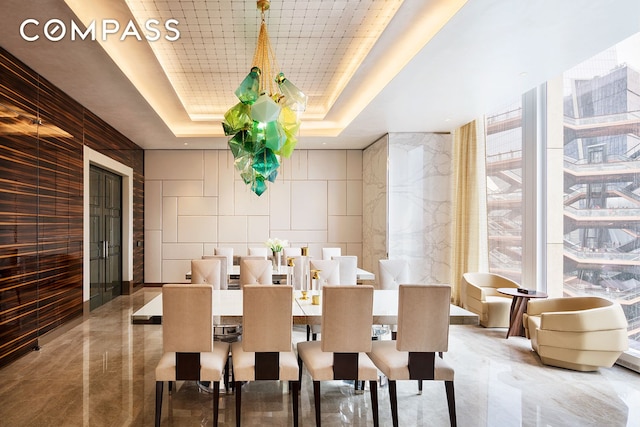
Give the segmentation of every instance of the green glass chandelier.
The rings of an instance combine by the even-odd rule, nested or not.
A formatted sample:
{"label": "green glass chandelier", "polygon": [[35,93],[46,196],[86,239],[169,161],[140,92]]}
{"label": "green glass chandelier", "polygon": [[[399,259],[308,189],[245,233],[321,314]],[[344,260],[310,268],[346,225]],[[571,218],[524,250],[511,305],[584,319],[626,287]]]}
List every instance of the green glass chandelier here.
{"label": "green glass chandelier", "polygon": [[288,80],[279,69],[270,41],[265,20],[265,11],[269,9],[270,4],[269,0],[257,0],[257,6],[261,13],[261,24],[251,69],[235,92],[240,102],[231,108],[225,113],[222,125],[226,136],[231,136],[228,143],[234,157],[234,165],[245,183],[259,196],[267,190],[267,182],[274,182],[277,176],[281,158],[290,156],[296,147],[301,114],[306,108],[307,96]]}

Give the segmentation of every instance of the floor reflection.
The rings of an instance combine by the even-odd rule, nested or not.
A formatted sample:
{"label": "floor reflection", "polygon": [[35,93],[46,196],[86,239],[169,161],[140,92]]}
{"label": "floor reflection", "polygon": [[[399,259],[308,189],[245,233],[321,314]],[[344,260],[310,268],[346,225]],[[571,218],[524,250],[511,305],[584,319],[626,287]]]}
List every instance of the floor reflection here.
{"label": "floor reflection", "polygon": [[[121,297],[96,310],[87,321],[43,345],[40,351],[31,353],[0,371],[0,425],[15,426],[63,425],[68,426],[147,426],[153,424],[155,387],[154,368],[161,354],[162,332],[161,325],[132,325],[129,318],[132,312],[158,293],[158,289],[147,289],[130,296]],[[618,367],[591,373],[577,372],[541,365],[526,339],[517,337],[504,339],[504,329],[486,329],[474,326],[455,325],[451,327],[449,352],[443,355],[456,371],[455,387],[458,422],[460,426],[640,426],[640,374]],[[416,381],[397,382],[400,424],[407,426],[449,426],[444,385],[439,382],[425,382],[423,394],[418,396]],[[263,381],[246,384],[243,389],[243,425],[291,426],[292,422],[290,397],[285,384]],[[370,392],[355,392],[353,385],[340,381],[322,382],[322,411],[324,426],[372,426]],[[180,382],[172,396],[165,391],[163,410],[163,425],[181,426],[212,425],[212,395],[200,392],[195,382]],[[313,393],[310,378],[305,372],[300,400],[301,425],[314,425]],[[220,399],[220,426],[235,425],[235,395],[223,393]],[[390,425],[390,412],[387,388],[383,385],[378,392],[381,426]],[[296,340],[304,339],[307,333],[301,328],[293,333]]]}

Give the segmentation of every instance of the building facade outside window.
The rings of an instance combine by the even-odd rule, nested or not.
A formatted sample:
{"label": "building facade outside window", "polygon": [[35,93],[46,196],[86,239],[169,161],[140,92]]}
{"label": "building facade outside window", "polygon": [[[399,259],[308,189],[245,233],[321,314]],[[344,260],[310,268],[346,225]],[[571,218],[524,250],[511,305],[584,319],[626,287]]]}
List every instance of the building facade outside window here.
{"label": "building facade outside window", "polygon": [[[640,33],[564,73],[562,122],[564,151],[563,176],[564,206],[548,206],[549,215],[563,216],[563,296],[593,295],[602,296],[620,303],[628,320],[631,351],[640,354]],[[523,260],[522,256],[523,240],[537,236],[525,236],[523,225],[523,160],[523,113],[522,103],[515,103],[487,116],[485,122],[489,264],[491,272],[502,274],[522,284]]]}

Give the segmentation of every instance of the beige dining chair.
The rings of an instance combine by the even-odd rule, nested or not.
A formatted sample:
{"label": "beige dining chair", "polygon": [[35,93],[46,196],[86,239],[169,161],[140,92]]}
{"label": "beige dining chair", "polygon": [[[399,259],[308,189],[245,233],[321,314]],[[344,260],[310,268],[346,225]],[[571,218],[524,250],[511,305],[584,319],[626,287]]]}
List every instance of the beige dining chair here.
{"label": "beige dining chair", "polygon": [[234,247],[215,247],[214,250],[214,255],[219,256],[225,256],[227,259],[227,271],[231,271],[233,266],[234,251]]}
{"label": "beige dining chair", "polygon": [[289,258],[293,260],[294,265],[293,269],[292,282],[291,284],[295,290],[301,290],[304,288],[306,279],[304,264],[308,261],[307,257],[297,256],[285,257],[285,262],[289,263],[288,262]]}
{"label": "beige dining chair", "polygon": [[[374,426],[378,426],[377,369],[366,353],[372,349],[371,331],[373,306],[373,287],[368,285],[342,286],[327,285],[323,288],[322,311],[322,340],[299,342],[297,346],[299,363],[306,368],[313,381],[316,426],[321,426],[321,397],[320,382],[338,380],[369,381]],[[345,333],[345,325],[348,325],[348,333]]]}
{"label": "beige dining chair", "polygon": [[309,261],[310,271],[317,270],[319,278],[315,280],[315,285],[312,280],[313,290],[321,290],[324,285],[340,285],[340,263],[335,260],[318,260],[312,259]]}
{"label": "beige dining chair", "polygon": [[272,276],[273,272],[273,265],[270,260],[262,259],[249,259],[242,257],[240,264],[240,288],[242,289],[244,285],[251,284],[272,284],[273,280]]}
{"label": "beige dining chair", "polygon": [[[336,260],[315,260],[311,259],[309,263],[310,267],[310,272],[314,270],[318,270],[318,279],[312,280],[311,281],[312,290],[318,291],[322,290],[324,285],[341,285],[340,276],[340,262]],[[307,325],[307,340],[311,339],[315,341],[318,335],[321,331],[320,325]]]}
{"label": "beige dining chair", "polygon": [[300,386],[299,377],[299,367],[296,356],[293,351],[292,338],[292,326],[293,287],[286,285],[280,286],[260,285],[245,285],[243,289],[243,336],[242,340],[231,345],[235,383],[236,413],[236,426],[241,427],[241,406],[243,382],[262,380],[281,381],[288,381],[290,386],[292,402],[293,422],[294,427],[298,425],[298,399]]}
{"label": "beige dining chair", "polygon": [[342,255],[340,247],[323,247],[322,250],[322,259],[325,260],[331,260],[333,256],[340,256]]}
{"label": "beige dining chair", "polygon": [[169,391],[171,394],[174,381],[211,381],[213,385],[213,425],[218,426],[219,385],[229,353],[229,343],[213,342],[212,306],[213,300],[213,286],[205,284],[167,284],[162,287],[162,319],[163,353],[155,370],[156,386],[155,427],[160,426],[162,407],[164,381],[169,382]]}
{"label": "beige dining chair", "polygon": [[447,285],[411,285],[401,284],[399,288],[398,303],[398,333],[396,341],[373,341],[371,350],[368,355],[377,367],[389,379],[389,390],[393,427],[398,427],[398,413],[396,380],[431,380],[444,381],[448,404],[451,427],[457,425],[456,419],[454,389],[454,370],[440,357],[436,357],[436,352],[444,352],[448,350],[450,300],[451,288]]}
{"label": "beige dining chair", "polygon": [[251,256],[261,256],[265,258],[265,259],[271,254],[267,247],[249,247],[248,250],[248,255]]}
{"label": "beige dining chair", "polygon": [[202,260],[191,260],[191,283],[210,284],[217,290],[221,289],[225,290],[228,288],[227,269],[227,261],[225,256],[210,256],[202,256]]}
{"label": "beige dining chair", "polygon": [[357,272],[358,256],[333,256],[332,259],[339,262],[339,285],[357,285]]}
{"label": "beige dining chair", "polygon": [[[203,256],[201,260],[191,260],[191,283],[195,284],[200,283],[211,284],[215,290],[228,290],[227,260],[226,256],[215,256]],[[213,319],[214,326],[213,335],[214,340],[230,343],[238,340],[242,334],[242,323],[224,323],[220,316],[214,316]],[[205,382],[197,382],[200,389],[206,392],[211,392],[209,384]],[[224,377],[225,390],[230,390],[228,374]],[[219,275],[216,276],[215,271],[219,269]],[[228,370],[228,365],[224,370]]]}
{"label": "beige dining chair", "polygon": [[[380,259],[378,262],[378,285],[381,290],[397,290],[399,285],[411,283],[410,278],[410,271],[408,261],[403,259]],[[397,325],[390,325],[392,339],[396,339],[397,329]],[[382,334],[385,328],[382,328],[382,330],[374,332],[374,336],[377,333]],[[374,331],[376,328],[374,325]]]}

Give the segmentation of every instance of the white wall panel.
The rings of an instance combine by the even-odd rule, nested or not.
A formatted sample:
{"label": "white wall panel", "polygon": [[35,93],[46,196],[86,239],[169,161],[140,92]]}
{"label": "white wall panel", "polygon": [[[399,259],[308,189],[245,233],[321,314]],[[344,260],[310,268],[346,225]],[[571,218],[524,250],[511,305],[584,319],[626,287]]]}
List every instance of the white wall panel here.
{"label": "white wall panel", "polygon": [[206,150],[204,153],[204,189],[203,196],[218,196],[218,182],[219,172],[218,174],[219,151],[215,150]]}
{"label": "white wall panel", "polygon": [[328,216],[328,240],[336,242],[357,243],[362,242],[362,218],[357,216]]}
{"label": "white wall panel", "polygon": [[247,242],[248,235],[247,222],[247,216],[218,216],[218,240],[221,244],[224,243],[238,243]]}
{"label": "white wall panel", "polygon": [[203,194],[203,180],[195,181],[183,181],[167,180],[163,182],[163,196],[167,197],[170,196],[181,197],[190,196],[201,197]]}
{"label": "white wall panel", "polygon": [[327,230],[327,181],[293,181],[291,187],[292,197],[296,202],[292,205],[291,228],[294,230]]}
{"label": "white wall panel", "polygon": [[308,150],[308,180],[345,180],[347,176],[347,151],[343,150]]}
{"label": "white wall panel", "polygon": [[177,197],[163,197],[162,220],[162,232],[163,242],[177,242]]}
{"label": "white wall panel", "polygon": [[328,181],[328,215],[346,215],[347,209],[347,181]]}
{"label": "white wall panel", "polygon": [[188,260],[212,253],[215,246],[233,247],[236,255],[246,255],[248,246],[263,245],[268,238],[275,237],[289,240],[293,246],[308,246],[310,255],[320,257],[322,246],[341,246],[345,254],[362,256],[361,230],[362,214],[362,152],[355,150],[326,150],[318,151],[296,150],[289,159],[284,159],[276,182],[268,185],[266,192],[259,198],[243,183],[233,165],[233,157],[229,150],[150,150],[145,159],[148,172],[146,190],[148,199],[146,216],[149,220],[145,227],[157,227],[156,233],[146,238],[145,278],[148,283],[185,282],[184,274],[189,268]]}
{"label": "white wall panel", "polygon": [[144,220],[144,226],[145,230],[162,230],[162,205],[163,201],[162,194],[162,181],[151,181],[147,180],[145,183],[144,201],[145,205]]}
{"label": "white wall panel", "polygon": [[217,218],[214,216],[178,216],[178,242],[203,242],[212,243],[217,241]]}
{"label": "white wall panel", "polygon": [[[167,244],[165,243],[162,248],[162,255],[165,260],[183,260],[200,259],[203,254],[203,245],[200,243],[171,243]],[[210,254],[214,254],[212,250]]]}
{"label": "white wall panel", "polygon": [[146,283],[158,283],[162,282],[162,231],[158,230],[148,230],[144,233],[145,238],[144,277]]}
{"label": "white wall panel", "polygon": [[214,216],[218,214],[217,203],[217,197],[180,197],[178,200],[178,215],[205,215]]}
{"label": "white wall panel", "polygon": [[185,276],[188,271],[190,271],[190,260],[164,260],[162,264],[162,273],[163,283],[189,283]]}

